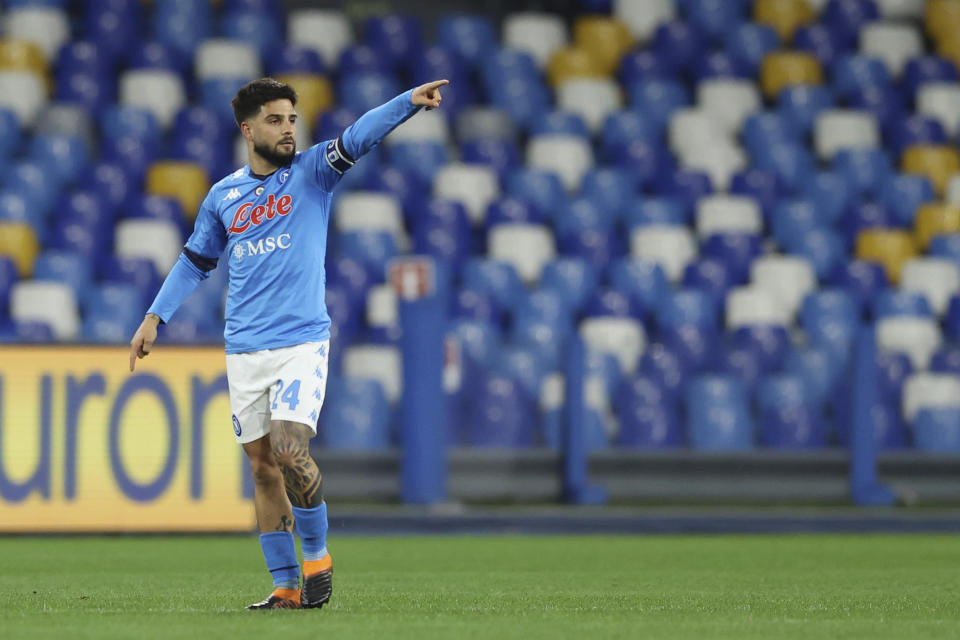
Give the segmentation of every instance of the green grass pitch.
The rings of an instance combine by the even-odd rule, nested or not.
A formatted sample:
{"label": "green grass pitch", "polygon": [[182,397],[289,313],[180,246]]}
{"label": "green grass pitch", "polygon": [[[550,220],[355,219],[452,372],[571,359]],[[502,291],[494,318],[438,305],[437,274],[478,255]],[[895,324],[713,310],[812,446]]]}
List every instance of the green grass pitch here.
{"label": "green grass pitch", "polygon": [[960,638],[960,539],[953,536],[860,536],[798,535],[794,536],[542,536],[333,538],[335,598],[323,610],[248,612],[242,606],[265,597],[270,588],[256,537],[0,537],[0,638],[231,638],[412,638],[577,638],[767,638]]}

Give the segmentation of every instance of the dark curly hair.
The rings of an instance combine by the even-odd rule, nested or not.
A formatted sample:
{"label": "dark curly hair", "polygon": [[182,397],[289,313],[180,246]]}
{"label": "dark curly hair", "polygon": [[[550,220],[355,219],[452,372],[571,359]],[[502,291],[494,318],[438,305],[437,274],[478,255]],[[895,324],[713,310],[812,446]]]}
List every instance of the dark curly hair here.
{"label": "dark curly hair", "polygon": [[256,115],[263,104],[279,99],[288,99],[295,107],[297,100],[296,93],[293,88],[272,78],[267,77],[252,81],[240,88],[231,102],[238,127],[245,120]]}

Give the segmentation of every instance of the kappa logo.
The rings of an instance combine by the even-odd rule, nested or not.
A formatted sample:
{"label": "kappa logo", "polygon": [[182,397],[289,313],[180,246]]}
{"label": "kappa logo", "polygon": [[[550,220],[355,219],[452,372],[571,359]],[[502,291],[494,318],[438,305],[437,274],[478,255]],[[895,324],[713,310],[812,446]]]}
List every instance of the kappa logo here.
{"label": "kappa logo", "polygon": [[223,200],[225,201],[230,200],[234,200],[240,197],[241,194],[238,188],[233,188],[224,196]]}

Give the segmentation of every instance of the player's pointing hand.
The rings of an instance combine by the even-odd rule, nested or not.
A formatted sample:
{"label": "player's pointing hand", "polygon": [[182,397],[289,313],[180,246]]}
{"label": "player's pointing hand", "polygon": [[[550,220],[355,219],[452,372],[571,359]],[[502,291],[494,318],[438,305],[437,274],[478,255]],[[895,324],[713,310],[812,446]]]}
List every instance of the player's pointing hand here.
{"label": "player's pointing hand", "polygon": [[411,96],[411,100],[414,105],[425,106],[428,110],[434,108],[439,107],[442,99],[439,87],[449,84],[449,80],[443,79],[423,84],[414,89]]}

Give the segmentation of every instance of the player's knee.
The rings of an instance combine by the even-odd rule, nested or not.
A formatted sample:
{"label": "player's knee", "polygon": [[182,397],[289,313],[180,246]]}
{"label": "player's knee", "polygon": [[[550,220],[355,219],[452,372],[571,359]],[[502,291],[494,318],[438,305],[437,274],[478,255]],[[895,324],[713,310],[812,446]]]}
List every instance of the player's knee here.
{"label": "player's knee", "polygon": [[258,456],[250,458],[251,470],[254,483],[258,485],[269,485],[275,483],[282,478],[282,474],[276,460],[271,456]]}

